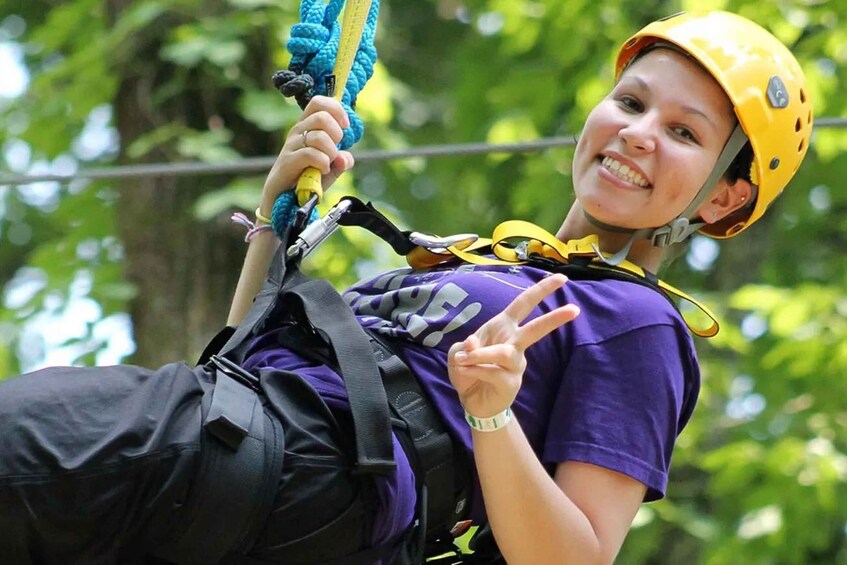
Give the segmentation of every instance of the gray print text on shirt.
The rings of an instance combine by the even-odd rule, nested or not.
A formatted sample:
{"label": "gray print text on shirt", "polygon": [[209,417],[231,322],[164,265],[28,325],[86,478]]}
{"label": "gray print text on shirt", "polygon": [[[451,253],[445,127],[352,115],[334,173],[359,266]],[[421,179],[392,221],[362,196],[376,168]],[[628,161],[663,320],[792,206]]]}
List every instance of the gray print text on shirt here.
{"label": "gray print text on shirt", "polygon": [[464,289],[452,282],[439,286],[438,282],[405,287],[401,286],[413,275],[394,272],[372,281],[373,289],[383,290],[384,294],[375,296],[363,295],[354,291],[348,291],[344,297],[358,316],[373,316],[381,320],[390,321],[394,331],[388,332],[385,323],[378,324],[379,331],[396,335],[404,331],[418,342],[428,347],[435,347],[440,343],[446,334],[460,328],[474,318],[481,310],[481,304],[476,301],[468,301],[469,295]]}

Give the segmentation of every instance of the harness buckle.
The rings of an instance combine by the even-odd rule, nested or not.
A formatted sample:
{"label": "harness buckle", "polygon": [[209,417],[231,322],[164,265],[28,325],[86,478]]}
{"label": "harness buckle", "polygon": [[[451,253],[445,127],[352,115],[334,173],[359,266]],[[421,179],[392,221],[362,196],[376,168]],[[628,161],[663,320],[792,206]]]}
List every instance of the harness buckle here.
{"label": "harness buckle", "polygon": [[529,241],[525,240],[515,246],[514,251],[519,260],[524,261],[529,260],[529,252],[528,254]]}
{"label": "harness buckle", "polygon": [[257,391],[259,387],[257,378],[230,360],[214,355],[209,362],[216,370],[215,386],[211,393],[211,401],[203,425],[208,431],[230,449],[237,452],[244,439],[248,436],[254,413],[254,407],[258,400]]}
{"label": "harness buckle", "polygon": [[208,363],[218,371],[225,374],[236,381],[256,392],[260,391],[259,379],[228,358],[217,355],[212,355]]}

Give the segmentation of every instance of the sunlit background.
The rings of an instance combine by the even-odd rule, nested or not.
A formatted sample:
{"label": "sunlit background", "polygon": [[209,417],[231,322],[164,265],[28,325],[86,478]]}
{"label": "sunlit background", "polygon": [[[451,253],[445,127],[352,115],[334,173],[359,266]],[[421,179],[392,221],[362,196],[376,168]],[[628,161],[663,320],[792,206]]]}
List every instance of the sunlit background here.
{"label": "sunlit background", "polygon": [[[92,279],[80,271],[71,284],[69,298],[65,301],[57,297],[46,300],[44,309],[23,322],[16,349],[22,373],[47,366],[72,364],[86,351],[96,351],[96,362],[101,365],[118,363],[134,351],[130,317],[124,312],[103,317],[99,304],[88,297]],[[73,173],[82,163],[117,154],[119,140],[111,121],[111,108],[105,105],[92,110],[85,127],[65,153],[49,161],[34,157],[30,146],[20,139],[9,139],[1,146],[5,167],[13,173],[34,175],[48,173],[64,175]],[[5,16],[0,25],[0,106],[25,94],[30,78],[23,60],[24,48],[17,40],[26,32],[26,22],[18,15]],[[9,216],[4,205],[6,192],[14,189],[25,203],[46,213],[53,211],[59,203],[60,187],[59,182],[39,182],[18,187],[0,186],[0,215],[7,219],[5,241],[13,245],[22,245],[28,242],[32,235],[30,226]],[[3,292],[3,306],[13,310],[22,309],[46,284],[46,275],[38,269],[22,268],[15,274]],[[10,347],[12,334],[9,321],[0,326],[0,340]],[[15,135],[15,123],[6,125],[8,133]],[[77,251],[85,256],[85,248]]]}
{"label": "sunlit background", "polygon": [[[795,50],[807,74],[818,123],[806,164],[772,210],[739,238],[720,242],[699,236],[662,277],[714,308],[723,325],[717,339],[696,341],[705,379],[698,411],[678,442],[668,499],[642,508],[618,563],[798,564],[847,563],[847,265],[847,191],[841,190],[847,169],[847,3],[840,0],[753,1],[383,0],[378,38],[379,62],[357,108],[367,127],[355,151],[400,150],[465,143],[513,143],[574,137],[589,110],[611,86],[612,53],[629,34],[655,18],[694,7],[731,9],[760,22]],[[223,323],[243,250],[243,232],[228,221],[233,210],[254,211],[262,183],[261,170],[237,171],[246,158],[273,156],[300,111],[271,88],[269,75],[289,62],[284,42],[298,14],[295,0],[152,1],[80,0],[0,0],[0,175],[61,175],[72,180],[0,184],[0,379],[57,364],[102,365],[128,361],[152,365],[181,358],[191,360]],[[485,236],[501,220],[521,217],[554,232],[570,202],[570,147],[536,151],[361,162],[327,199],[349,192],[373,201],[402,226],[437,233],[476,231]],[[352,230],[334,235],[308,266],[340,286],[400,261],[370,236]],[[80,179],[78,171],[146,163],[173,164],[185,162],[234,165],[227,174]],[[106,8],[122,8],[113,22]]]}

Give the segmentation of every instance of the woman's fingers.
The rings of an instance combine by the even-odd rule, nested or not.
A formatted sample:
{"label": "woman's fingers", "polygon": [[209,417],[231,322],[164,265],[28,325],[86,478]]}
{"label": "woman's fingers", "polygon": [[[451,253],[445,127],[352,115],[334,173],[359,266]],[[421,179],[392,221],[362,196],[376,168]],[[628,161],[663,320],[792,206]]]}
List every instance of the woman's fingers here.
{"label": "woman's fingers", "polygon": [[[288,142],[289,149],[293,151],[313,149],[330,155],[334,158],[338,151],[337,145],[340,141],[343,133],[337,123],[313,123],[303,122],[292,129]],[[320,120],[313,120],[316,122]]]}
{"label": "woman's fingers", "polygon": [[352,156],[347,152],[342,153],[337,146],[343,138],[343,129],[349,126],[349,118],[339,102],[328,97],[316,96],[308,104],[300,120],[289,132],[283,151],[289,154],[294,166],[313,167],[319,170],[322,174],[332,176],[324,181],[328,186],[339,175],[353,166]]}
{"label": "woman's fingers", "polygon": [[313,115],[322,112],[326,112],[343,128],[348,128],[350,125],[349,118],[341,103],[332,98],[324,96],[314,96],[310,101],[304,110],[301,122]]}
{"label": "woman's fingers", "polygon": [[526,362],[523,354],[523,350],[510,343],[501,343],[478,348],[470,350],[464,350],[456,353],[454,363],[461,367],[484,365],[495,365],[507,371],[521,373],[525,367]]}
{"label": "woman's fingers", "polygon": [[[522,375],[509,372],[495,365],[474,365],[454,369],[455,377],[464,379],[468,382],[474,382],[476,392],[481,390],[480,383],[494,387],[502,392],[504,387],[513,388],[513,392],[505,393],[508,396],[516,394],[519,387]],[[467,390],[461,392],[469,392],[472,388],[470,385]]]}
{"label": "woman's fingers", "polygon": [[574,305],[566,305],[531,320],[525,324],[520,325],[543,300],[567,282],[567,278],[560,274],[553,274],[528,288],[519,294],[504,310],[501,315],[491,320],[483,327],[492,339],[501,342],[508,342],[513,344],[520,350],[524,350],[541,339],[560,326],[573,320],[579,313],[579,308]]}
{"label": "woman's fingers", "polygon": [[525,354],[526,349],[562,325],[574,319],[580,313],[576,305],[565,305],[520,325],[544,299],[565,283],[567,279],[561,275],[552,275],[537,283],[519,294],[504,311],[488,321],[464,340],[453,345],[448,354],[448,367],[451,381],[459,393],[462,403],[470,413],[481,416],[498,413],[513,403],[521,384],[527,362]]}
{"label": "woman's fingers", "polygon": [[574,305],[566,305],[532,320],[516,330],[515,337],[502,343],[496,343],[485,346],[479,345],[479,338],[474,334],[465,340],[454,345],[449,357],[452,364],[461,367],[485,365],[495,365],[507,371],[521,373],[525,369],[526,361],[524,353],[526,349],[562,325],[571,321],[579,314],[579,308]]}
{"label": "woman's fingers", "polygon": [[331,156],[315,148],[308,147],[295,150],[286,150],[286,153],[278,158],[278,162],[280,162],[280,168],[293,177],[293,182],[296,182],[303,170],[309,167],[313,167],[319,170],[323,174],[330,174],[333,160],[337,157],[337,153]]}
{"label": "woman's fingers", "polygon": [[331,164],[331,173],[336,177],[340,176],[340,175],[353,167],[355,162],[352,154],[347,151],[339,151],[335,158]]}
{"label": "woman's fingers", "polygon": [[506,308],[503,313],[513,320],[516,324],[522,322],[532,311],[536,307],[548,296],[561,287],[568,281],[566,276],[559,274],[554,274],[536,283],[519,294]]}
{"label": "woman's fingers", "polygon": [[268,177],[263,194],[263,208],[271,207],[279,194],[291,188],[297,181],[304,170],[311,167],[320,171],[323,176],[322,183],[327,189],[339,175],[353,166],[353,158],[349,152],[338,150],[337,145],[343,137],[343,129],[349,126],[349,118],[340,103],[334,99],[322,96],[316,96],[310,101],[297,124],[290,129],[282,149]]}
{"label": "woman's fingers", "polygon": [[354,161],[352,154],[346,151],[339,151],[335,158],[330,165],[330,172],[322,175],[322,185],[325,191],[345,172],[353,167]]}
{"label": "woman's fingers", "polygon": [[470,334],[464,342],[464,351],[473,351],[483,346],[482,345],[478,335],[474,334]]}
{"label": "woman's fingers", "polygon": [[336,147],[343,137],[343,130],[349,126],[349,118],[340,103],[333,99],[321,96],[316,96],[308,104],[300,120],[289,132],[288,143],[290,150],[296,150],[311,147],[319,149],[333,156],[336,151]]}
{"label": "woman's fingers", "polygon": [[532,320],[520,327],[517,333],[515,344],[517,347],[524,350],[540,340],[547,335],[558,328],[574,319],[579,315],[580,311],[577,305],[568,304]]}

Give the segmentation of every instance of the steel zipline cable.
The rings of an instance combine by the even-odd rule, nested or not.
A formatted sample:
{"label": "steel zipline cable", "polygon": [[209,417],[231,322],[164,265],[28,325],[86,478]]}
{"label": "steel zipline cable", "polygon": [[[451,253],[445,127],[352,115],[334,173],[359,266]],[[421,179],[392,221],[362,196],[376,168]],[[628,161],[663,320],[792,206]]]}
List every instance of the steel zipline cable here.
{"label": "steel zipline cable", "polygon": [[[220,163],[192,162],[158,163],[83,169],[67,174],[40,174],[32,175],[0,174],[0,185],[17,186],[42,182],[59,182],[66,183],[79,180],[107,180],[168,176],[197,176],[260,173],[268,171],[274,162],[275,156],[246,158]],[[475,143],[432,145],[394,150],[376,150],[353,152],[357,163],[369,163],[418,158],[437,158],[500,153],[523,153],[538,152],[552,148],[573,147],[576,142],[575,136],[561,136],[522,142],[495,144],[481,142]],[[816,118],[814,129],[847,128],[847,118]]]}
{"label": "steel zipline cable", "polygon": [[[0,185],[22,185],[49,181],[68,182],[78,180],[124,179],[163,176],[190,176],[267,172],[275,161],[275,156],[242,159],[219,163],[193,162],[158,163],[84,169],[68,174],[48,174],[24,175],[4,174],[0,175]],[[357,163],[372,163],[385,161],[418,158],[430,158],[497,153],[536,152],[551,148],[575,146],[574,137],[555,137],[526,142],[500,144],[478,143],[456,144],[422,146],[406,149],[361,151],[353,152]]]}

